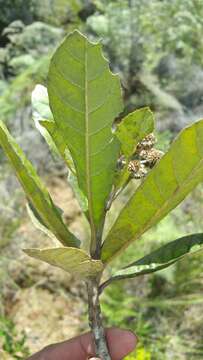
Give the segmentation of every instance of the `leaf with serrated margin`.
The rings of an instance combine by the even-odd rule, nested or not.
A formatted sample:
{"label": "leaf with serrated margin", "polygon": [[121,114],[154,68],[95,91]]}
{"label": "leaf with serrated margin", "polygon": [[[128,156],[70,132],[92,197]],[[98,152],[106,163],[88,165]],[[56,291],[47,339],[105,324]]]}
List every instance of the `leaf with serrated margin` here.
{"label": "leaf with serrated margin", "polygon": [[54,204],[49,194],[44,185],[41,181],[31,163],[30,163],[21,149],[9,133],[5,125],[0,120],[0,144],[11,163],[16,172],[16,174],[29,200],[32,204],[35,209],[46,226],[56,237],[60,242],[67,246],[79,246],[79,241],[66,227],[57,208]]}
{"label": "leaf with serrated margin", "polygon": [[88,202],[89,221],[90,221],[92,237],[92,252],[96,247],[96,232],[104,214],[105,204],[112,187],[113,179],[120,146],[119,142],[113,133],[111,128],[114,118],[122,111],[123,107],[119,77],[110,72],[107,60],[103,56],[101,50],[101,44],[95,44],[88,41],[87,38],[77,31],[75,31],[67,36],[52,58],[48,76],[48,86],[49,102],[57,127],[61,129],[68,142],[68,146],[72,156],[76,170],[79,186],[87,198]]}
{"label": "leaf with serrated margin", "polygon": [[115,133],[120,141],[121,145],[121,152],[128,158],[132,156],[137,146],[140,141],[154,130],[154,117],[149,107],[144,107],[128,114],[126,117],[124,117],[118,126]]}
{"label": "leaf with serrated margin", "polygon": [[81,279],[85,279],[87,278],[94,277],[103,271],[103,263],[99,260],[95,260],[91,259],[89,255],[83,250],[69,247],[63,247],[61,248],[37,249],[24,249],[24,252],[30,256],[42,261],[49,263],[49,264],[60,268]]}
{"label": "leaf with serrated margin", "polygon": [[163,218],[183,200],[195,186],[203,180],[203,120],[201,120],[185,128],[178,136],[172,144],[168,151],[150,172],[144,181],[138,188],[124,207],[111,229],[105,240],[102,251],[102,258],[104,262],[108,262],[113,257],[126,248],[130,243],[138,238],[145,232]]}
{"label": "leaf with serrated margin", "polygon": [[127,278],[132,278],[138,276],[155,272],[163,269],[173,264],[184,257],[195,253],[203,249],[203,234],[201,233],[199,234],[194,234],[182,237],[163,246],[149,254],[138,260],[134,262],[122,269],[115,272],[111,278],[111,281]]}

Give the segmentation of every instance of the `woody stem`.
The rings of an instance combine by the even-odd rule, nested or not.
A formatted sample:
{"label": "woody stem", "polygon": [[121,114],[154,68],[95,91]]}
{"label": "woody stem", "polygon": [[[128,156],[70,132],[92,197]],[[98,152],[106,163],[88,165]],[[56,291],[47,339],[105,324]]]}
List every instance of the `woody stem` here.
{"label": "woody stem", "polygon": [[96,354],[97,358],[98,357],[102,360],[111,360],[106,340],[105,331],[103,327],[101,310],[99,298],[99,288],[98,281],[94,279],[87,282],[88,304],[89,324],[93,334],[95,346]]}

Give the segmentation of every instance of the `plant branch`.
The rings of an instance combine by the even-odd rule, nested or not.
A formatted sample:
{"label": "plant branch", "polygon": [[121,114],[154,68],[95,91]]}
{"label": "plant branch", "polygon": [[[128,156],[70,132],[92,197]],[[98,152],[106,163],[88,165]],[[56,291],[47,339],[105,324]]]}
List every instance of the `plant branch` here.
{"label": "plant branch", "polygon": [[87,281],[88,302],[89,324],[93,334],[95,344],[96,356],[100,358],[102,360],[111,360],[110,354],[109,353],[105,335],[105,331],[103,327],[102,321],[102,317],[99,298],[99,290],[98,281],[94,280],[92,280]]}
{"label": "plant branch", "polygon": [[115,278],[109,278],[109,279],[102,283],[99,287],[98,292],[99,290],[99,296],[103,291],[103,290],[113,282],[116,280],[120,280],[118,278],[114,279]]}

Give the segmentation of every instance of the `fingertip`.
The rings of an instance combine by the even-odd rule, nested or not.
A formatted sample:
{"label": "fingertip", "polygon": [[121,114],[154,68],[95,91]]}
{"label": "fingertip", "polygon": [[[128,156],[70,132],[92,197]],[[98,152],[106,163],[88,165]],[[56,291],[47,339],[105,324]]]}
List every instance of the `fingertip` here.
{"label": "fingertip", "polygon": [[137,336],[130,330],[121,330],[123,333],[123,335],[125,339],[125,343],[126,349],[128,352],[132,352],[135,348],[137,344],[138,340]]}
{"label": "fingertip", "polygon": [[134,350],[137,344],[138,340],[136,336],[132,331],[115,328],[107,330],[107,337],[111,356],[114,360],[118,360],[122,358]]}
{"label": "fingertip", "polygon": [[[64,342],[50,346],[41,351],[40,354],[44,354],[48,355],[50,360],[58,359],[59,358],[62,360],[69,359],[80,360],[84,359],[95,360],[102,360],[95,356],[95,350],[92,333],[87,333],[82,335]],[[106,329],[106,336],[109,350],[112,360],[119,360],[123,358],[135,349],[137,342],[137,338],[134,333],[128,330],[123,330],[116,328]]]}

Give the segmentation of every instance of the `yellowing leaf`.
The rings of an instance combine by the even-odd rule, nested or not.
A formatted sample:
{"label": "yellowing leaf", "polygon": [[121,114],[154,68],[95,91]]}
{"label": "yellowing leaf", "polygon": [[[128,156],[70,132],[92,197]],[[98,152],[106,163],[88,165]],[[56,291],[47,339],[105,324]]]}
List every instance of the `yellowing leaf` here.
{"label": "yellowing leaf", "polygon": [[63,247],[61,248],[39,249],[24,249],[24,252],[30,256],[40,260],[48,263],[51,265],[58,267],[75,276],[81,279],[85,279],[90,277],[94,277],[98,274],[103,271],[103,263],[99,260],[95,260],[91,259],[89,255],[83,250],[69,247]]}
{"label": "yellowing leaf", "polygon": [[172,144],[168,152],[164,155],[160,161],[151,171],[143,183],[138,188],[124,207],[111,229],[104,243],[102,251],[102,260],[106,262],[123,250],[133,241],[138,238],[146,231],[158,222],[180,203],[197,184],[203,181],[203,120],[201,120],[183,130]]}

